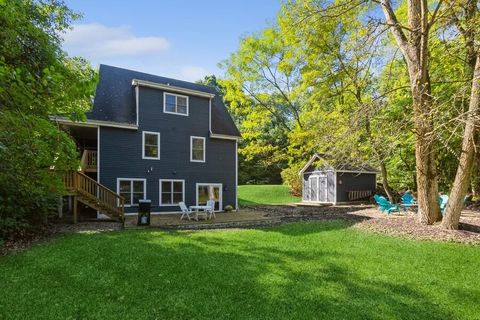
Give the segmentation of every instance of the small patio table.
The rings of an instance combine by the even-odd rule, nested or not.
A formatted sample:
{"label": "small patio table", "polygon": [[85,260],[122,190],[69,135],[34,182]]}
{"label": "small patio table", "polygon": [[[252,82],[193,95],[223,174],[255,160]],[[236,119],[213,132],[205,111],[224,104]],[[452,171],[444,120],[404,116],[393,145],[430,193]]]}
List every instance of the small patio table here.
{"label": "small patio table", "polygon": [[208,215],[206,210],[210,208],[208,206],[196,205],[194,206],[190,206],[190,209],[195,211],[195,217],[198,222],[198,217],[199,215],[203,215],[206,221],[207,219],[208,221]]}

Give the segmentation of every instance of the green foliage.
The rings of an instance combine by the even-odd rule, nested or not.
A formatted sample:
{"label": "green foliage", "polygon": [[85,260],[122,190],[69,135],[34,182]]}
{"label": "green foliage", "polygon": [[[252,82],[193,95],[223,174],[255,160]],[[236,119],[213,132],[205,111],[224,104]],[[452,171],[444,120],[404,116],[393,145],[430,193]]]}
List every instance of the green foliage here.
{"label": "green foliage", "polygon": [[298,174],[301,168],[301,163],[296,164],[298,165],[294,165],[285,169],[281,172],[281,176],[285,185],[289,186],[290,190],[291,193],[295,196],[301,196],[302,194],[302,179],[300,175]]}
{"label": "green foliage", "polygon": [[[480,295],[477,272],[480,268],[480,248],[466,245],[407,240],[354,230],[344,221],[293,224],[265,229],[164,232],[156,230],[145,230],[71,235],[58,238],[15,255],[0,258],[1,269],[0,276],[0,318],[5,320],[16,319],[300,319],[478,319]],[[423,272],[430,269],[435,272]]]}
{"label": "green foliage", "polygon": [[[259,164],[267,168],[275,167],[280,168],[283,181],[297,194],[300,187],[296,172],[315,152],[325,154],[333,164],[372,165],[386,170],[389,184],[395,189],[416,189],[414,121],[409,79],[405,63],[390,34],[370,16],[375,6],[358,6],[352,9],[353,4],[331,1],[298,0],[285,2],[282,6],[277,21],[262,32],[245,37],[241,42],[239,50],[224,64],[227,74],[223,82],[233,112],[237,114],[245,140],[240,150],[242,171],[262,176],[253,169]],[[469,98],[469,68],[465,67],[465,48],[462,37],[454,32],[449,22],[439,22],[439,27],[432,31],[429,69],[433,93],[434,126],[433,139],[438,156],[439,189],[448,190],[455,174],[459,157],[458,152],[462,138],[463,119]],[[401,22],[406,20],[406,2],[398,4],[397,13]],[[287,95],[282,95],[276,83],[285,84]],[[297,107],[296,112],[287,113],[290,100]]]}
{"label": "green foliage", "polygon": [[0,237],[19,231],[29,225],[35,225],[46,220],[48,214],[56,203],[56,198],[61,192],[61,170],[78,168],[75,143],[49,120],[48,115],[59,114],[67,116],[74,120],[85,120],[85,112],[90,108],[92,95],[96,84],[96,74],[83,59],[69,58],[61,49],[61,35],[78,16],[65,6],[62,1],[23,1],[5,1],[0,7],[0,97]]}
{"label": "green foliage", "polygon": [[31,115],[2,111],[0,119],[0,238],[6,237],[9,233],[17,233],[31,224],[35,225],[43,223],[56,206],[57,196],[64,190],[61,181],[61,175],[64,170],[78,168],[78,157],[74,143],[67,134],[61,131],[50,121]]}
{"label": "green foliage", "polygon": [[241,163],[239,177],[241,182],[258,181],[266,180],[271,183],[280,182],[280,173],[287,165],[285,154],[288,143],[288,134],[295,125],[301,125],[300,112],[303,96],[294,90],[298,81],[299,70],[300,66],[292,62],[292,58],[289,54],[291,48],[277,28],[266,28],[263,32],[243,38],[238,51],[231,55],[230,59],[222,64],[228,76],[220,82],[224,89],[225,99],[241,130],[243,139],[239,146],[239,151]]}
{"label": "green foliage", "polygon": [[257,205],[263,205],[286,204],[298,202],[300,201],[300,198],[291,194],[288,186],[282,185],[240,185],[238,188],[238,199],[240,206]]}

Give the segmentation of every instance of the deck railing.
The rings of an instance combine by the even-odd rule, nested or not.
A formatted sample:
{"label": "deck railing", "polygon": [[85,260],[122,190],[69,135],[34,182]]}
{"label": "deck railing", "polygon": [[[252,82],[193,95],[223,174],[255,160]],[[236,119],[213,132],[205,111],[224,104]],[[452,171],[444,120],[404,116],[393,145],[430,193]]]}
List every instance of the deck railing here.
{"label": "deck railing", "polygon": [[97,168],[97,152],[98,151],[94,150],[85,149],[82,154],[81,161],[82,169],[86,172],[96,172]]}
{"label": "deck railing", "polygon": [[92,201],[95,201],[97,205],[119,216],[123,219],[125,202],[124,198],[86,175],[78,171],[69,171],[64,174],[63,178],[64,186],[68,192],[77,194],[86,198]]}

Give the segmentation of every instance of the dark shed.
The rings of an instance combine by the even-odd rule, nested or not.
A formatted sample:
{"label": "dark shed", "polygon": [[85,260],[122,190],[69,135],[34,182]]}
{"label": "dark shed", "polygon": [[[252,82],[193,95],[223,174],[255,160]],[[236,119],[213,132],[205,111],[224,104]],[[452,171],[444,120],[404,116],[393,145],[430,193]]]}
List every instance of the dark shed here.
{"label": "dark shed", "polygon": [[374,194],[376,187],[376,175],[378,171],[370,166],[355,167],[350,165],[332,166],[323,158],[316,153],[299,172],[302,178],[302,201],[314,203],[343,203],[367,199]]}

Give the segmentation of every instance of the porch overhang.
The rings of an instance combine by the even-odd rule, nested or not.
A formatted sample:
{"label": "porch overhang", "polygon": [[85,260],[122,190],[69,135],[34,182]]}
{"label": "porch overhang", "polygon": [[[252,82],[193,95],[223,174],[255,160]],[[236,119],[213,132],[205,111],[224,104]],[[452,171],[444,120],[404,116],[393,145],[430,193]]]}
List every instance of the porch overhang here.
{"label": "porch overhang", "polygon": [[59,116],[50,116],[49,118],[53,121],[57,123],[68,125],[76,126],[95,127],[109,127],[127,129],[134,130],[138,130],[138,126],[134,124],[123,123],[88,119],[84,122],[77,121],[73,121],[65,117]]}

